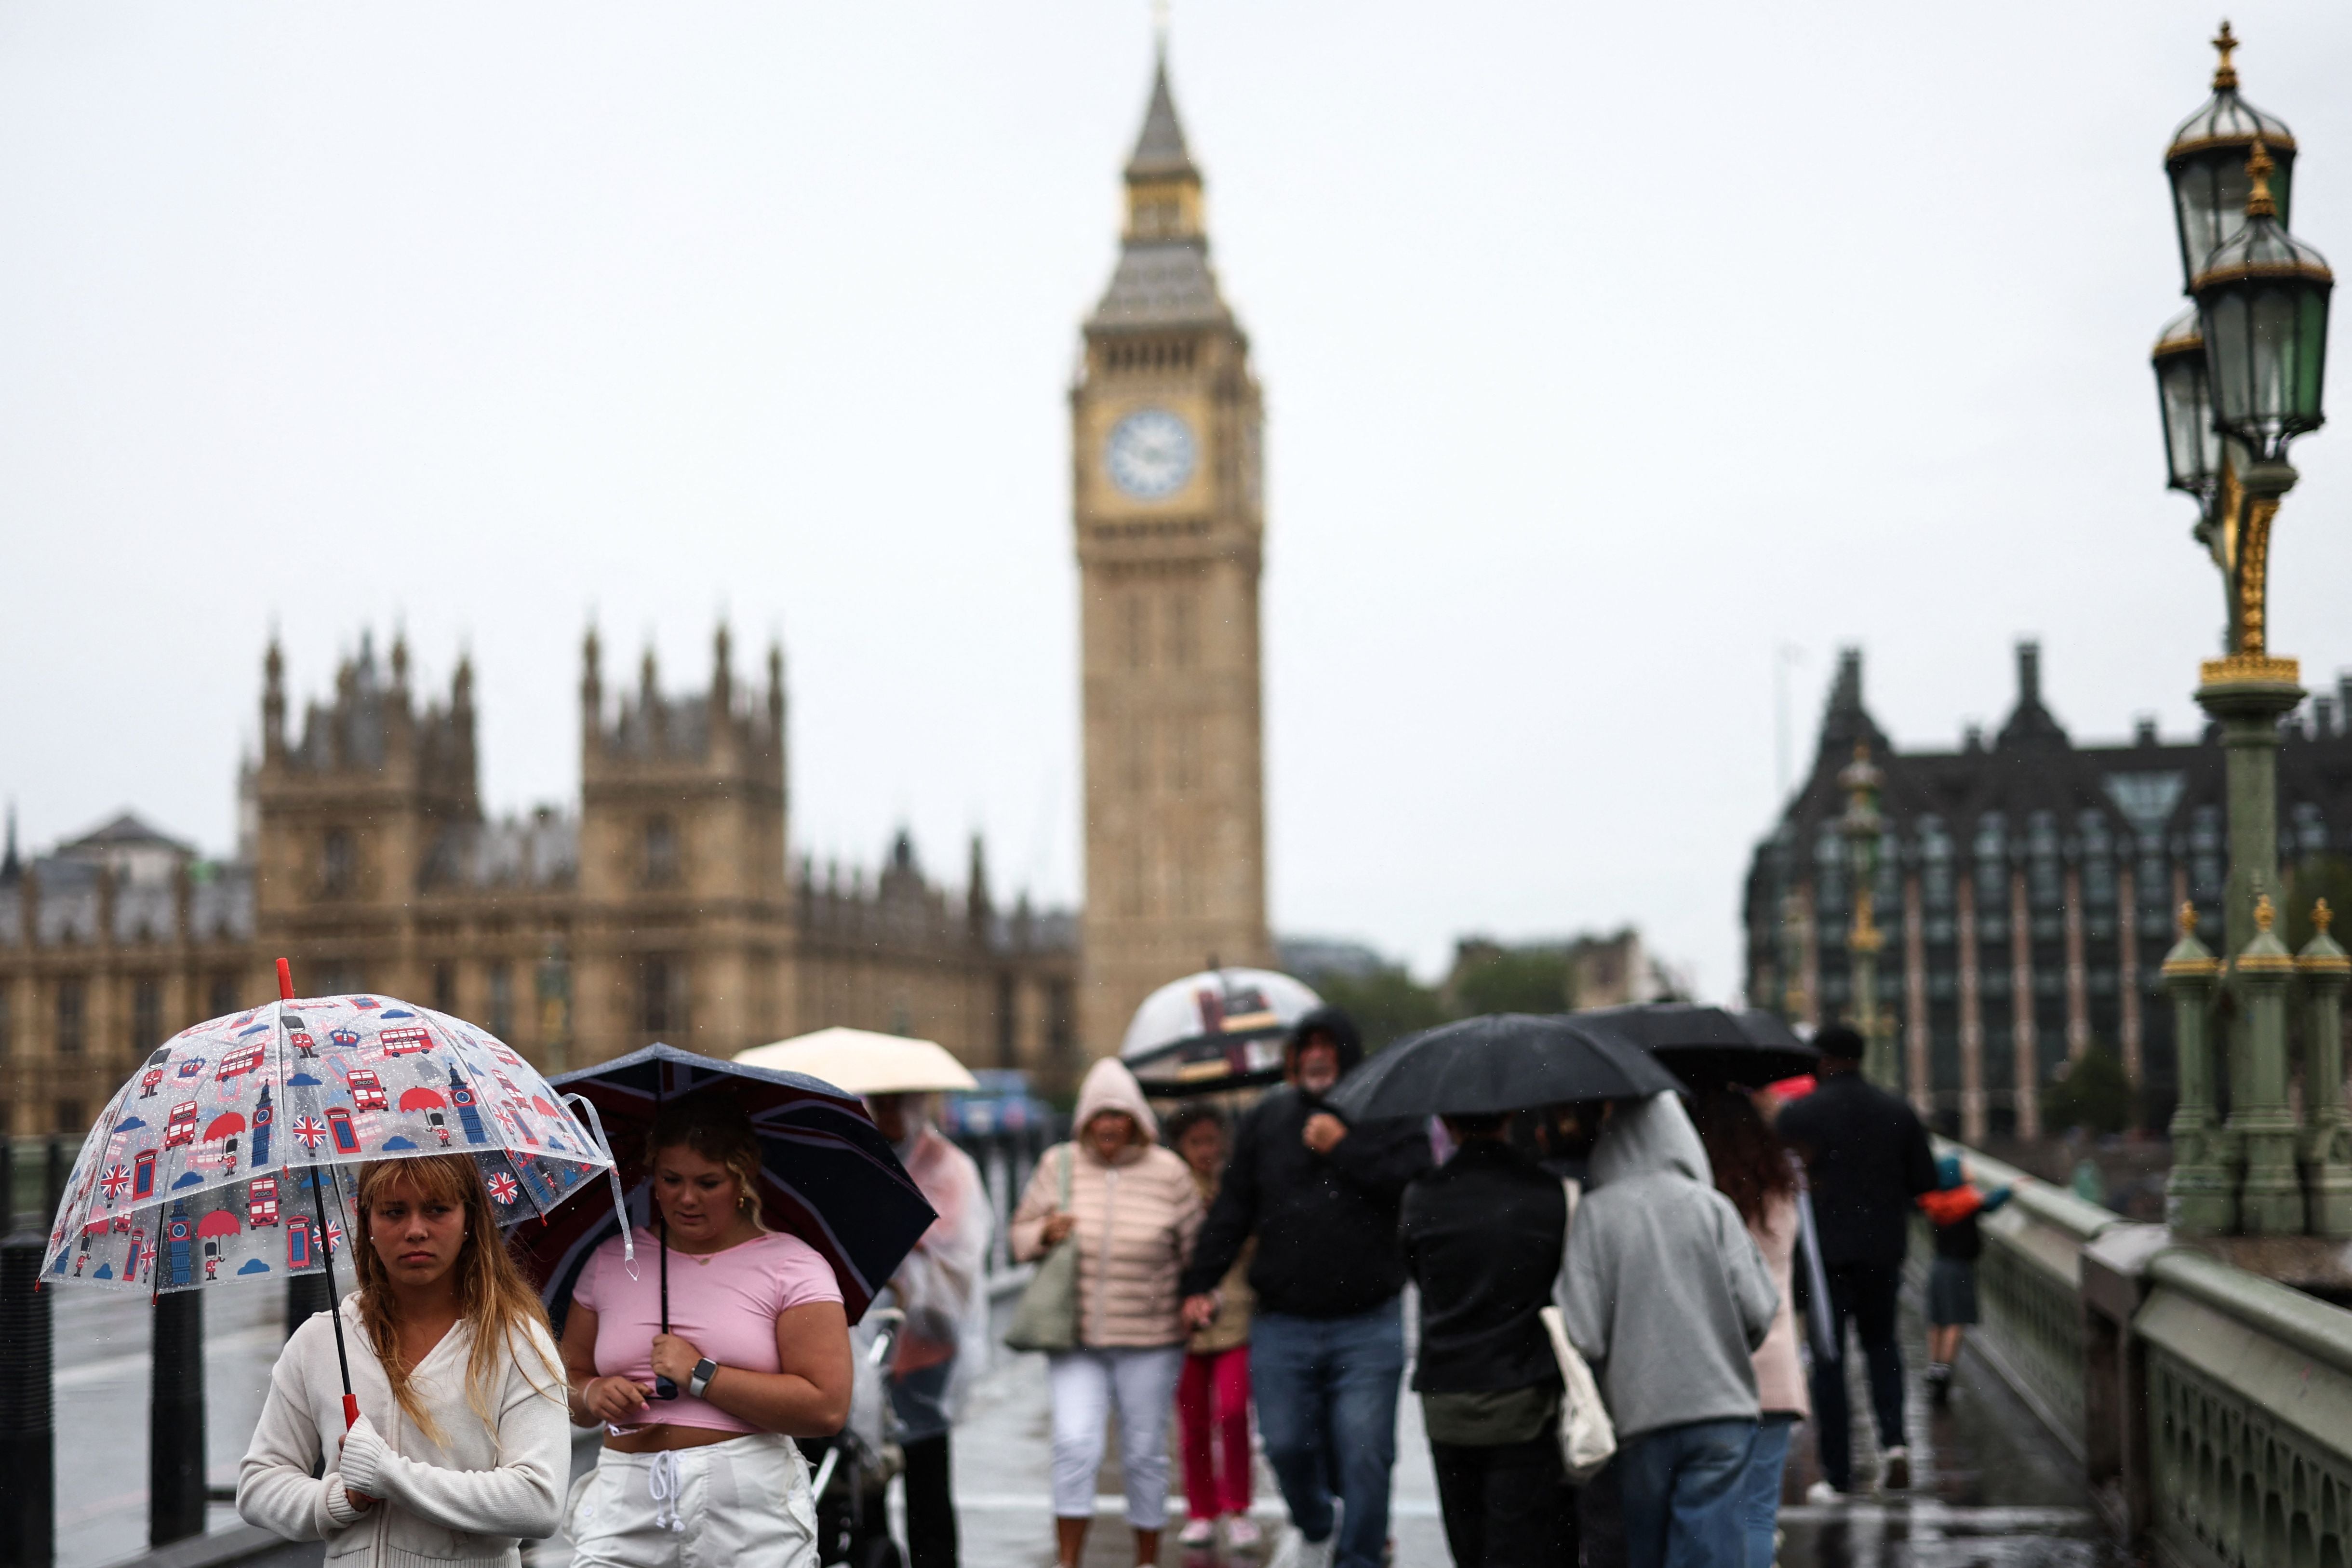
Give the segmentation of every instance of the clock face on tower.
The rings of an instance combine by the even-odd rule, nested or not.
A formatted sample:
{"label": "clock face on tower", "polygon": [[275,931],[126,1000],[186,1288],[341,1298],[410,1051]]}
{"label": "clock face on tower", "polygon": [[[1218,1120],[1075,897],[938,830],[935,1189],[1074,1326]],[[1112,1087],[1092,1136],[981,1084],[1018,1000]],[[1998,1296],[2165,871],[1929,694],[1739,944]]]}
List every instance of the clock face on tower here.
{"label": "clock face on tower", "polygon": [[1164,499],[1181,489],[1195,471],[1198,448],[1192,430],[1179,416],[1161,408],[1144,408],[1126,416],[1112,430],[1106,445],[1106,468],[1113,483],[1126,495],[1143,501]]}

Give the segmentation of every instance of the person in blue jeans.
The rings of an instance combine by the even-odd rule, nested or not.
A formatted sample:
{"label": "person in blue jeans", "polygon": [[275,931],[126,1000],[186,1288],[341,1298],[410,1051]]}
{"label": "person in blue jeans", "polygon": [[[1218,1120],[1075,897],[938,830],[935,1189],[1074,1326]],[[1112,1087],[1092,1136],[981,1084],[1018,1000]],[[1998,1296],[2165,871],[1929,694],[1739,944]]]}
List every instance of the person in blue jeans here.
{"label": "person in blue jeans", "polygon": [[1396,1231],[1402,1189],[1432,1163],[1427,1139],[1418,1121],[1350,1125],[1326,1106],[1325,1098],[1362,1058],[1360,1036],[1345,1012],[1327,1006],[1302,1017],[1286,1042],[1286,1080],[1242,1117],[1219,1192],[1181,1280],[1187,1324],[1196,1328],[1214,1320],[1217,1287],[1250,1237],[1259,1239],[1247,1279],[1258,1300],[1249,1338],[1253,1389],[1265,1453],[1300,1541],[1299,1568],[1380,1568],[1386,1550],[1398,1405],[1405,1357],[1399,1297],[1406,1276]]}
{"label": "person in blue jeans", "polygon": [[1780,1299],[1767,1265],[1731,1200],[1714,1189],[1708,1157],[1677,1097],[1665,1093],[1612,1107],[1589,1168],[1594,1190],[1580,1203],[1567,1245],[1565,1324],[1571,1342],[1594,1368],[1620,1439],[1616,1460],[1628,1568],[1743,1568],[1747,1552],[1742,1485],[1758,1429],[1759,1396],[1751,1356],[1771,1327]]}

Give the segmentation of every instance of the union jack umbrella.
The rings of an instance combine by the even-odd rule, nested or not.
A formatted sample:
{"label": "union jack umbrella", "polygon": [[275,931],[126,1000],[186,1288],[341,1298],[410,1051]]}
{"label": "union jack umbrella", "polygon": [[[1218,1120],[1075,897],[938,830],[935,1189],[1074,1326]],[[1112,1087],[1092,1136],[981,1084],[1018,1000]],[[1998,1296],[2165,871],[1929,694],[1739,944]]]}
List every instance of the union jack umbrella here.
{"label": "union jack umbrella", "polygon": [[375,994],[296,999],[287,976],[281,1001],[194,1026],[156,1047],[110,1100],[87,1138],[53,1223],[44,1278],[160,1293],[227,1280],[325,1272],[352,1206],[358,1167],[371,1161],[453,1153],[472,1155],[508,1224],[543,1216],[613,1164],[590,1119],[575,1121],[561,1093],[499,1039],[463,1020]]}
{"label": "union jack umbrella", "polygon": [[[662,1103],[704,1089],[720,1089],[748,1111],[763,1151],[760,1191],[765,1225],[799,1237],[823,1254],[833,1268],[850,1322],[856,1323],[937,1215],[856,1098],[818,1079],[704,1057],[657,1043],[596,1067],[565,1074],[551,1081],[596,1108],[619,1155],[615,1179],[625,1191],[633,1226],[649,1226],[651,1178],[644,1159],[643,1138]],[[561,1325],[577,1280],[593,1249],[621,1231],[620,1216],[602,1204],[574,1205],[518,1237],[525,1266],[540,1281],[551,1318]]]}

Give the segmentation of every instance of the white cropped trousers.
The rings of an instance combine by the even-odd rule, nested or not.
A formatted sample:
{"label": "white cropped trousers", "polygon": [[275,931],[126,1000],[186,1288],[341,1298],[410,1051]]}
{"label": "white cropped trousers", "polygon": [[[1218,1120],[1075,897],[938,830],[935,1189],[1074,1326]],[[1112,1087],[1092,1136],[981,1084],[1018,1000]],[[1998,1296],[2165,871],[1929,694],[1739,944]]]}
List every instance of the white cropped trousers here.
{"label": "white cropped trousers", "polygon": [[1096,1482],[1105,1453],[1108,1415],[1117,1407],[1129,1523],[1136,1529],[1159,1530],[1165,1526],[1169,1466],[1166,1444],[1174,1396],[1185,1352],[1181,1343],[1166,1347],[1083,1349],[1049,1355],[1052,1409],[1052,1489],[1055,1516],[1066,1519],[1093,1517]]}
{"label": "white cropped trousers", "polygon": [[601,1449],[596,1468],[572,1486],[563,1529],[574,1546],[573,1568],[818,1568],[815,1514],[806,1464],[790,1437],[760,1433],[705,1447],[642,1455]]}

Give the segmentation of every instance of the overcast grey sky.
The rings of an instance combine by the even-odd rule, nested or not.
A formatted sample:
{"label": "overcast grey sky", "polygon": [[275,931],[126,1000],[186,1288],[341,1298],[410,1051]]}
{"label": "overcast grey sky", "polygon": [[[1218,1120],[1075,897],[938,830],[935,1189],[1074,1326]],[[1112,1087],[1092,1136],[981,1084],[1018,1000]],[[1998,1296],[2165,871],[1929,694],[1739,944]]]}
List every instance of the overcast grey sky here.
{"label": "overcast grey sky", "polygon": [[[960,879],[963,837],[986,832],[999,889],[1072,900],[1080,884],[1066,403],[1078,321],[1106,282],[1151,49],[1143,0],[992,5],[18,4],[0,9],[0,786],[43,844],[129,805],[215,851],[231,845],[236,761],[256,741],[261,650],[280,626],[297,702],[330,689],[337,654],[403,623],[427,679],[474,654],[487,798],[499,810],[573,795],[578,640],[593,618],[622,672],[650,638],[670,685],[707,679],[713,619],[726,613],[747,657],[781,634],[790,664],[795,842],[870,864],[903,821],[933,867]],[[1905,744],[1946,744],[2009,705],[2012,638],[2041,636],[2051,704],[2078,735],[2116,737],[2144,710],[2181,734],[2221,603],[2183,500],[2164,493],[2147,348],[2179,300],[2160,153],[2207,89],[2213,4],[1462,5],[1177,0],[1171,57],[1226,290],[1252,332],[1269,410],[1270,531],[1265,605],[1273,911],[1281,931],[1357,936],[1433,970],[1459,931],[1542,934],[1635,921],[1712,995],[1737,985],[1737,898],[1750,844],[1774,814],[1774,663],[1787,644],[1802,752],[1840,642],[1866,647],[1873,708]],[[2297,132],[2296,232],[2352,264],[2352,6],[2317,1],[2235,8],[2246,94]],[[2303,441],[2274,551],[2273,643],[2323,680],[2351,662],[2352,438],[2332,429]]]}

